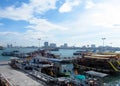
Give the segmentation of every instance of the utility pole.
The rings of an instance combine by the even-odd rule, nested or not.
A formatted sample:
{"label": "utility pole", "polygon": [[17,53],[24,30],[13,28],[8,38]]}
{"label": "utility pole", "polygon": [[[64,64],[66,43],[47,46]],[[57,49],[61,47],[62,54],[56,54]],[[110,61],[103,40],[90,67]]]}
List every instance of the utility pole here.
{"label": "utility pole", "polygon": [[103,42],[103,52],[104,50],[104,40],[107,38],[102,38]]}
{"label": "utility pole", "polygon": [[112,48],[112,43],[110,43],[110,44]]}
{"label": "utility pole", "polygon": [[39,46],[38,50],[40,50],[40,42],[41,38],[38,38],[38,42]]}
{"label": "utility pole", "polygon": [[112,43],[110,43],[110,45],[111,49],[110,47],[111,52],[113,52],[112,47]]}

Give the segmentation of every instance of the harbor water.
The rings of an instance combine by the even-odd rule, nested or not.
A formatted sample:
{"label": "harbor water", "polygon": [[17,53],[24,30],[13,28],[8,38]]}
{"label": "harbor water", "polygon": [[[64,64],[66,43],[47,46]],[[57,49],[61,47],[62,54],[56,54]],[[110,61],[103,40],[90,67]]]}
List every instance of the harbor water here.
{"label": "harbor water", "polygon": [[[33,51],[38,50],[38,48],[7,48],[3,50],[0,50],[0,61],[6,61],[10,60],[10,56],[2,56],[1,53],[5,51],[10,51],[17,50],[21,52],[22,53],[32,52]],[[105,81],[105,86],[120,86],[120,74],[114,76],[110,76],[106,77],[104,81]],[[59,49],[59,51],[52,51],[50,52],[55,54],[60,55],[61,59],[63,57],[69,57],[73,58],[73,52],[78,51],[78,49]]]}
{"label": "harbor water", "polygon": [[[37,48],[7,48],[3,50],[0,50],[0,61],[5,61],[10,59],[10,57],[8,56],[2,56],[1,53],[4,52],[8,52],[16,50],[20,51],[20,53],[26,53],[31,52],[39,49]],[[60,57],[72,57],[73,56],[73,52],[77,51],[78,49],[73,50],[75,49],[59,49],[59,51],[51,51],[51,53],[53,53],[57,55],[60,55]]]}

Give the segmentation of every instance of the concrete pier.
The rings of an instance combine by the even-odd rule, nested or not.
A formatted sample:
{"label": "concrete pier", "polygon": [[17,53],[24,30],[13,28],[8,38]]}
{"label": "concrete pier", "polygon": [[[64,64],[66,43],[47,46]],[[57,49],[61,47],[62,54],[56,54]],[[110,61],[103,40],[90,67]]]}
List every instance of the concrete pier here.
{"label": "concrete pier", "polygon": [[24,73],[13,69],[8,65],[8,62],[0,62],[0,74],[2,74],[12,85],[13,86],[44,86],[44,85],[38,82],[27,76],[28,75]]}

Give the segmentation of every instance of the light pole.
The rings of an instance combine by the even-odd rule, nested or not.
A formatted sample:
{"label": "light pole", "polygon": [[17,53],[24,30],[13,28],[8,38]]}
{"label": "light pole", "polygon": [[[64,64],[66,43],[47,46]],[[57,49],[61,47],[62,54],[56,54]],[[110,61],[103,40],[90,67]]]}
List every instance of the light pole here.
{"label": "light pole", "polygon": [[14,42],[14,48],[16,48],[16,42]]}
{"label": "light pole", "polygon": [[112,43],[110,43],[110,44],[112,48]]}
{"label": "light pole", "polygon": [[110,43],[110,51],[113,52],[112,47],[112,43]]}
{"label": "light pole", "polygon": [[37,50],[40,50],[40,40],[42,39],[38,38],[38,43],[39,41],[38,45],[39,43],[39,49]]}
{"label": "light pole", "polygon": [[104,50],[104,40],[107,38],[102,38],[103,42],[103,52]]}

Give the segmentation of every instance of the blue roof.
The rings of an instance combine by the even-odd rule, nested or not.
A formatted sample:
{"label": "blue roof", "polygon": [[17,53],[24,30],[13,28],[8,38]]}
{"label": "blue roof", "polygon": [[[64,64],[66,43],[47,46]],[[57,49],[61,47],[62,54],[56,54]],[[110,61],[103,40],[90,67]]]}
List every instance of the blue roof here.
{"label": "blue roof", "polygon": [[85,80],[86,79],[85,75],[75,75],[75,78],[79,80]]}

